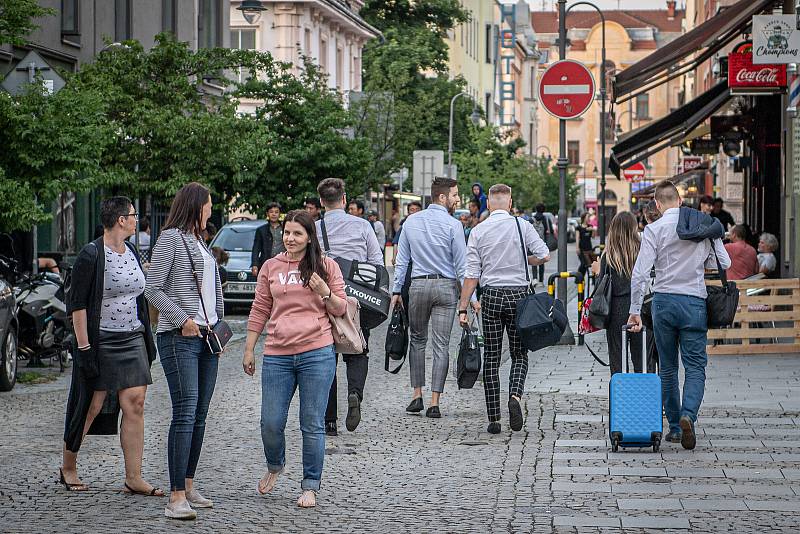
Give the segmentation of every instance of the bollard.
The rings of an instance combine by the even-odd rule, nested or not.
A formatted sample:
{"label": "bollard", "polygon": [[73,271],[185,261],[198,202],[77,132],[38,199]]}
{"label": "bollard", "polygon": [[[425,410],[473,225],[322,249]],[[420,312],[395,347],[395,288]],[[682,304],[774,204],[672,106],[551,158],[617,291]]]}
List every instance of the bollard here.
{"label": "bollard", "polygon": [[[555,282],[556,278],[571,278],[575,279],[577,292],[577,300],[578,322],[579,324],[583,306],[585,294],[584,277],[582,273],[578,272],[561,272],[551,274],[548,278],[548,284],[547,289],[550,296],[555,298]],[[574,335],[568,323],[560,344],[575,344]],[[578,333],[578,345],[584,345],[584,336]]]}

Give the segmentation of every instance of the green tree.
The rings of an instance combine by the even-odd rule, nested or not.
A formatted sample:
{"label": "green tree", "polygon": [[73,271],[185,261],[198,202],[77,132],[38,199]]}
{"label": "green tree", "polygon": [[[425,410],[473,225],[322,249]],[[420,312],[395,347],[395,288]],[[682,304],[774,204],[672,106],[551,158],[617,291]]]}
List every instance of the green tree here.
{"label": "green tree", "polygon": [[100,165],[101,156],[110,145],[114,135],[113,127],[105,121],[107,105],[102,94],[94,91],[75,92],[62,90],[50,96],[40,84],[30,86],[19,97],[0,92],[0,144],[3,148],[0,152],[0,230],[28,229],[34,224],[44,222],[50,218],[49,203],[64,191],[88,191],[109,178]]}
{"label": "green tree", "polygon": [[9,43],[20,47],[26,44],[25,37],[38,27],[34,19],[57,14],[55,10],[41,7],[36,0],[0,0],[0,45]]}
{"label": "green tree", "polygon": [[[447,149],[450,99],[464,88],[462,79],[449,80],[447,67],[448,49],[445,39],[447,32],[469,18],[457,0],[399,0],[388,2],[381,0],[367,0],[360,14],[382,32],[382,39],[369,42],[364,49],[364,80],[365,96],[353,107],[356,118],[356,134],[367,139],[373,152],[373,161],[368,171],[371,178],[384,182],[390,173],[402,167],[411,165],[414,149]],[[461,98],[457,103],[455,115],[455,145],[462,148],[468,141],[467,118],[471,112],[473,104]]]}

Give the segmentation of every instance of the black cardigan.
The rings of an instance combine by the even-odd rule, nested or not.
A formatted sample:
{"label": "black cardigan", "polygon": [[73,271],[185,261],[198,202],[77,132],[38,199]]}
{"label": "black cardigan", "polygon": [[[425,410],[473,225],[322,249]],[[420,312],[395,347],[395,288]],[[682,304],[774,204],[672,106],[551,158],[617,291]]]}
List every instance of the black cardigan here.
{"label": "black cardigan", "polygon": [[[79,253],[72,270],[67,296],[67,313],[71,316],[74,311],[87,310],[87,332],[91,348],[86,351],[77,351],[77,335],[72,347],[73,363],[72,379],[66,412],[64,440],[68,450],[77,453],[81,445],[83,429],[88,411],[94,392],[93,382],[99,374],[99,364],[97,350],[100,328],[100,318],[103,298],[104,264],[105,254],[100,252],[104,246],[102,237],[84,246]],[[90,429],[89,434],[116,434],[118,429],[119,407],[116,392],[108,392],[101,414],[97,416]],[[156,355],[150,323],[148,307],[143,294],[137,298],[137,314],[145,330],[144,336],[149,361],[152,365]],[[135,247],[127,241],[125,243],[133,253],[141,269],[141,259]]]}

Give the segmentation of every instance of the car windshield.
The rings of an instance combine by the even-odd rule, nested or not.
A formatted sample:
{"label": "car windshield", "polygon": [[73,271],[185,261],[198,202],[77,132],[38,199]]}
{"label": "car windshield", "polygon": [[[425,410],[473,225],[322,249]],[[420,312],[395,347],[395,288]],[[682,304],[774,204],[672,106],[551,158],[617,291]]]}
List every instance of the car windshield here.
{"label": "car windshield", "polygon": [[228,227],[222,228],[213,241],[212,246],[219,247],[226,251],[251,252],[254,240],[256,228],[251,227],[243,228]]}

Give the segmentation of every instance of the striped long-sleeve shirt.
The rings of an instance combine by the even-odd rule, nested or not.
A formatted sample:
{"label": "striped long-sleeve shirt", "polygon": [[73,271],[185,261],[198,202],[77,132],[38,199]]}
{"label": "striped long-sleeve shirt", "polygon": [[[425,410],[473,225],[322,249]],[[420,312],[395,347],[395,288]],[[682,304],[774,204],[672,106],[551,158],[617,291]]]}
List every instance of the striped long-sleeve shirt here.
{"label": "striped long-sleeve shirt", "polygon": [[[196,317],[200,308],[200,299],[195,281],[192,274],[192,263],[187,252],[187,245],[197,270],[198,281],[201,287],[203,282],[203,258],[198,246],[198,240],[194,235],[181,232],[175,228],[162,232],[151,252],[151,260],[146,282],[145,295],[150,303],[159,311],[157,334],[182,327],[187,319]],[[224,306],[221,282],[218,269],[215,269],[216,281],[216,301],[214,305],[219,319],[224,316]],[[205,302],[209,315],[211,303]]]}

